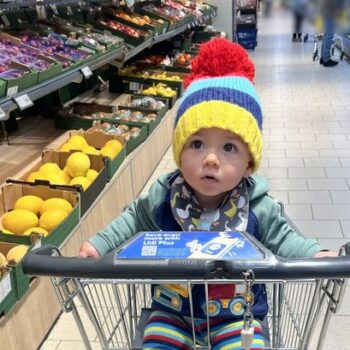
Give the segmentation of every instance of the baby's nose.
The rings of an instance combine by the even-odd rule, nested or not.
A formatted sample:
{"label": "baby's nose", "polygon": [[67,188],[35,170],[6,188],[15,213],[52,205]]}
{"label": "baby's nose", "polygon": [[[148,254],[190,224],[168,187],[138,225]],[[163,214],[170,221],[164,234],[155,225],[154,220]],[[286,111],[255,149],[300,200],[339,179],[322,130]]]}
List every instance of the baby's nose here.
{"label": "baby's nose", "polygon": [[219,166],[219,159],[217,155],[215,153],[211,152],[207,154],[204,160],[204,164],[207,166]]}

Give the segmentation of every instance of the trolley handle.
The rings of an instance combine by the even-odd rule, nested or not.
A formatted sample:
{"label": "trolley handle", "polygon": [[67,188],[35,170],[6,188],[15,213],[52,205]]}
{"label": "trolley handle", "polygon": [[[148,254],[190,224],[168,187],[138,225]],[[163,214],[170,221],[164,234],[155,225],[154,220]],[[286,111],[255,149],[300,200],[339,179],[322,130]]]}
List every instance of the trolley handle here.
{"label": "trolley handle", "polygon": [[22,267],[25,274],[35,276],[65,277],[72,278],[150,278],[169,279],[169,277],[183,279],[190,279],[215,278],[216,274],[216,261],[182,259],[176,260],[165,260],[155,259],[139,260],[141,259],[130,260],[122,259],[115,262],[115,251],[112,252],[100,258],[96,258],[64,257],[59,255],[54,256],[53,253],[59,254],[59,250],[55,247],[51,245],[44,245],[42,247],[29,251],[22,260]]}
{"label": "trolley handle", "polygon": [[37,276],[63,277],[128,279],[132,278],[147,279],[213,279],[217,278],[242,279],[242,271],[253,270],[256,279],[265,279],[269,280],[278,279],[286,280],[324,278],[350,278],[350,241],[343,248],[346,255],[336,257],[293,259],[285,259],[273,255],[267,260],[219,260],[185,259],[164,260],[158,259],[114,259],[115,252],[110,253],[99,259],[93,258],[87,258],[52,256],[53,252],[59,253],[58,249],[51,245],[46,245],[28,252],[22,262],[23,270],[25,274]]}

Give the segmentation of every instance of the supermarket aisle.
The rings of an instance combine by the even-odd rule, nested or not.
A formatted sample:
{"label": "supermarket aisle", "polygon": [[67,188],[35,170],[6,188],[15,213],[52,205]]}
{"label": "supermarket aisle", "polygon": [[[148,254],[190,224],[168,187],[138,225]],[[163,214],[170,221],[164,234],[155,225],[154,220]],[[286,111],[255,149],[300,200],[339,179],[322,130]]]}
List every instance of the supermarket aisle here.
{"label": "supermarket aisle", "polygon": [[[286,204],[286,210],[289,215],[305,234],[318,239],[327,246],[335,249],[350,238],[350,131],[350,103],[347,96],[350,86],[350,65],[344,61],[336,67],[326,68],[312,61],[312,41],[305,43],[291,43],[291,15],[286,12],[275,12],[268,20],[262,19],[260,23],[258,48],[250,53],[256,64],[256,86],[261,98],[264,111],[264,157],[259,173],[264,174],[270,181],[272,194]],[[79,350],[84,348],[76,327],[70,315],[64,313],[46,340],[41,350]],[[346,293],[344,305],[337,316],[332,320],[324,349],[347,349],[350,335],[345,335],[350,326],[350,313],[349,292]],[[175,168],[170,149],[164,157],[143,191],[146,192],[150,183],[160,175]],[[95,332],[89,328],[88,332],[92,348],[98,349]]]}

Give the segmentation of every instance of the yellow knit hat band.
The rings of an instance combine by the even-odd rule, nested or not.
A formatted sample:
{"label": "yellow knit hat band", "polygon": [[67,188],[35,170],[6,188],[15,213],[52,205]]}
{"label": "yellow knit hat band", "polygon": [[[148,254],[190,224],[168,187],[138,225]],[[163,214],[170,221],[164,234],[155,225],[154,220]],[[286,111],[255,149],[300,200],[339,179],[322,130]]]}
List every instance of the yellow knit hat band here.
{"label": "yellow knit hat band", "polygon": [[186,110],[176,124],[173,136],[173,152],[175,161],[178,167],[181,167],[180,161],[182,150],[190,136],[202,129],[207,128],[218,128],[230,131],[234,134],[240,136],[247,145],[251,156],[254,162],[252,171],[255,171],[258,167],[261,159],[262,151],[262,138],[261,131],[255,118],[248,110],[236,105],[228,102],[220,101],[205,101],[194,105]]}

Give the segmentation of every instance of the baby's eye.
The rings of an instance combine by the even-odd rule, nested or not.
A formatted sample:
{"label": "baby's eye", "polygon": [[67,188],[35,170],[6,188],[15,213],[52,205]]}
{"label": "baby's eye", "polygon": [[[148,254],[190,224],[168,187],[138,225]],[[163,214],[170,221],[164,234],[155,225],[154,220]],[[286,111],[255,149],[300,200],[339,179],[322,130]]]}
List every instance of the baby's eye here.
{"label": "baby's eye", "polygon": [[199,140],[193,140],[191,143],[191,148],[196,149],[202,149],[204,146],[203,142]]}
{"label": "baby's eye", "polygon": [[232,143],[226,143],[223,148],[224,148],[225,153],[226,152],[230,152],[229,153],[237,151],[237,150],[236,146]]}

